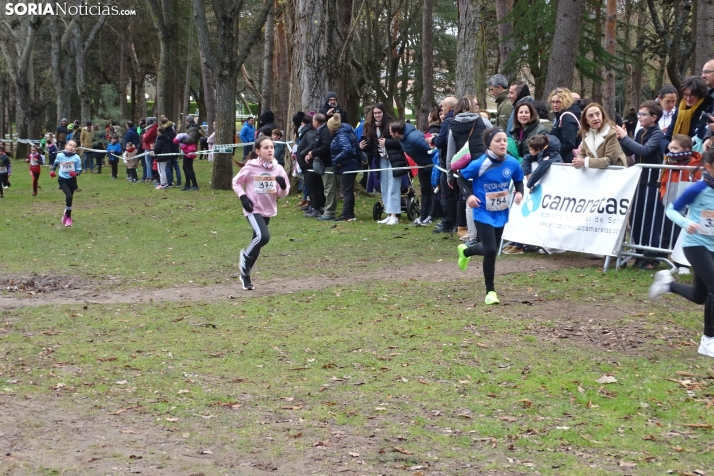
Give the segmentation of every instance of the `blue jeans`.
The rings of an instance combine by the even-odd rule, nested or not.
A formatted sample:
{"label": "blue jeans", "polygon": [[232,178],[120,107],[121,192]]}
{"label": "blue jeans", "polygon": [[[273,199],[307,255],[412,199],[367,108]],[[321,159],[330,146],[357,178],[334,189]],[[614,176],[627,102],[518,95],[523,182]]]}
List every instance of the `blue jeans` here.
{"label": "blue jeans", "polygon": [[144,157],[145,169],[146,174],[146,178],[151,179],[152,179],[152,169],[153,157],[151,156],[147,153]]}
{"label": "blue jeans", "polygon": [[[401,214],[401,177],[395,178],[392,170],[382,170],[380,173],[380,183],[383,205],[387,214]],[[380,158],[380,169],[391,169],[391,163],[386,158]]]}
{"label": "blue jeans", "polygon": [[94,169],[94,160],[93,153],[91,152],[84,152],[83,155],[83,169],[86,170],[93,171]]}
{"label": "blue jeans", "polygon": [[[180,186],[182,178],[181,175],[178,158],[170,158],[166,163],[166,173],[167,179],[169,184],[173,183],[177,186]],[[176,172],[176,182],[174,183],[173,176],[173,172],[174,168]]]}

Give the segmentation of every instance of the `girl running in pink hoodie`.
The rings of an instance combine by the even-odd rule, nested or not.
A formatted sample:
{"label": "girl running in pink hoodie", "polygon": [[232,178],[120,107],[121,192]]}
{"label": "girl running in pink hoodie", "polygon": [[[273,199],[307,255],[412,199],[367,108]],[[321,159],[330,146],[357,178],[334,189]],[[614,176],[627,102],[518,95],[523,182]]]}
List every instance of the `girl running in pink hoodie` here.
{"label": "girl running in pink hoodie", "polygon": [[255,141],[253,156],[233,179],[233,188],[240,200],[246,217],[253,231],[253,238],[248,247],[240,251],[240,279],[244,290],[250,290],[254,288],[250,278],[251,272],[261,250],[269,241],[270,237],[268,229],[270,218],[277,215],[277,198],[287,196],[289,192],[289,177],[283,168],[274,158],[274,146],[270,137],[264,136]]}

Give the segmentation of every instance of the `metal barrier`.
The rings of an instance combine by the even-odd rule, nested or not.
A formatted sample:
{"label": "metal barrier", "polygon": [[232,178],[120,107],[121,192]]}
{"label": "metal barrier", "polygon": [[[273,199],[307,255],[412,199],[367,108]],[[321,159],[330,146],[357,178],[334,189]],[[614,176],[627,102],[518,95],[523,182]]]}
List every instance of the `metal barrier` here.
{"label": "metal barrier", "polygon": [[[681,229],[665,216],[666,205],[674,201],[684,191],[685,187],[694,182],[694,178],[700,171],[700,167],[645,164],[636,164],[644,170],[637,188],[629,215],[628,229],[615,262],[617,270],[633,258],[649,259],[664,263],[673,268],[677,268],[669,258],[673,250],[679,233]],[[660,187],[662,183],[666,183],[666,192],[663,198],[660,194]],[[665,182],[661,181],[665,171],[669,171]],[[673,176],[678,176],[680,181],[672,181]],[[606,271],[609,259],[605,263],[604,271]],[[647,181],[643,182],[646,174]]]}

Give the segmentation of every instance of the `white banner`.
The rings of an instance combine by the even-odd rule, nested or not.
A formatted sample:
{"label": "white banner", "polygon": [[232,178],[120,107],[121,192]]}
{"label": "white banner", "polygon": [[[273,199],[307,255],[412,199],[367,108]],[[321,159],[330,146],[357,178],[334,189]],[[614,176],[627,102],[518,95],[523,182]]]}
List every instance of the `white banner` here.
{"label": "white banner", "polygon": [[615,256],[619,250],[627,225],[630,208],[641,171],[639,167],[624,169],[577,169],[571,166],[553,164],[531,194],[528,189],[520,205],[514,203],[510,209],[509,220],[504,230],[503,239],[519,243],[571,251]]}

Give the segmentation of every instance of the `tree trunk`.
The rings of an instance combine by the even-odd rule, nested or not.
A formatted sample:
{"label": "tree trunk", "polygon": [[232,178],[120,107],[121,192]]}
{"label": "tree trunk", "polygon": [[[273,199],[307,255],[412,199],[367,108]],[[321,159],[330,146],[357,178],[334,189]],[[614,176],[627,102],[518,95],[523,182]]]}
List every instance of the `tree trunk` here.
{"label": "tree trunk", "polygon": [[474,0],[458,0],[458,22],[457,55],[455,76],[456,96],[461,97],[468,94],[475,94],[476,90],[476,63],[478,43],[476,39],[477,30],[480,25],[480,17],[478,9],[478,3]]}
{"label": "tree trunk", "polygon": [[[603,36],[602,11],[603,9],[602,0],[597,0],[594,2],[595,14],[595,28],[596,38],[598,42],[603,42]],[[603,99],[603,93],[602,84],[599,80],[592,79],[592,101],[602,105]],[[598,66],[596,70],[598,78],[604,78],[605,74],[604,67]]]}
{"label": "tree trunk", "polygon": [[274,48],[275,16],[272,10],[266,21],[265,28],[263,55],[263,68],[261,92],[263,99],[261,106],[261,111],[273,111],[273,97],[275,80],[273,72]]}
{"label": "tree trunk", "polygon": [[205,59],[201,50],[199,49],[201,64],[201,68],[203,93],[206,111],[206,115],[205,115],[209,130],[209,134],[214,132],[213,123],[216,119],[216,91],[214,86],[213,75],[209,67],[205,63]]}
{"label": "tree trunk", "polygon": [[[617,38],[616,34],[617,20],[617,0],[607,0],[607,8],[605,26],[605,51],[614,57],[616,50],[616,42]],[[610,118],[615,118],[616,107],[615,72],[611,66],[605,70],[603,89],[603,108]]]}
{"label": "tree trunk", "polygon": [[127,105],[127,99],[126,94],[128,81],[127,62],[127,44],[125,32],[122,30],[120,37],[121,46],[119,60],[119,87],[118,89],[119,95],[120,115],[122,120],[128,119],[129,115]]}
{"label": "tree trunk", "polygon": [[7,95],[5,74],[0,74],[0,139],[4,140],[5,135],[6,131],[6,118],[5,114],[6,108],[6,101]]}
{"label": "tree trunk", "polygon": [[714,58],[714,0],[697,0],[696,25],[697,30],[695,52],[695,67],[694,74],[698,75],[706,62]]}
{"label": "tree trunk", "polygon": [[500,71],[508,77],[509,81],[515,79],[515,71],[512,71],[508,64],[509,57],[514,48],[514,39],[510,37],[512,33],[512,24],[504,19],[511,13],[513,6],[513,0],[496,0],[496,15],[498,23],[498,39]]}
{"label": "tree trunk", "polygon": [[[228,144],[233,143],[232,132],[235,127],[236,78],[235,74],[218,79],[216,91],[216,120],[217,124],[216,131],[216,144]],[[224,153],[219,154],[214,154],[214,164],[212,172],[211,185],[211,189],[224,190],[230,190],[232,186],[233,169],[232,154]]]}
{"label": "tree trunk", "polygon": [[159,36],[159,64],[157,70],[157,97],[154,106],[153,115],[157,117],[162,114],[172,115],[174,108],[174,90],[176,85],[175,76],[175,65],[172,59],[176,42],[176,24],[174,16],[175,0],[161,0],[161,7],[156,0],[149,0],[148,2],[154,24]]}
{"label": "tree trunk", "polygon": [[[278,90],[274,96],[274,109],[280,125],[284,125],[286,135],[291,127],[291,116],[294,111],[289,110],[290,71],[288,47],[285,26],[285,15],[281,14],[276,20],[276,50],[274,68],[276,74]],[[289,134],[285,136],[289,138]]]}
{"label": "tree trunk", "polygon": [[132,37],[130,34],[128,41],[128,50],[132,65],[132,92],[134,96],[132,98],[132,118],[136,125],[138,123],[140,118],[145,118],[147,115],[145,91],[144,82],[145,84],[145,73],[143,69],[140,65],[136,53]]}
{"label": "tree trunk", "polygon": [[60,24],[57,16],[50,16],[51,49],[50,58],[52,82],[55,90],[56,112],[56,121],[58,125],[62,118],[69,118],[71,113],[70,102],[70,86],[64,74],[67,62],[71,62],[71,56],[67,54],[63,55],[64,50],[61,39],[60,32]]}
{"label": "tree trunk", "polygon": [[583,11],[585,0],[560,0],[558,4],[553,42],[549,58],[543,101],[547,101],[547,95],[554,89],[558,87],[572,88],[576,57],[579,47],[581,27],[583,20]]}
{"label": "tree trunk", "polygon": [[320,109],[324,101],[325,96],[328,91],[327,68],[330,63],[331,53],[328,49],[328,36],[327,32],[330,27],[323,4],[326,0],[294,0],[295,24],[296,28],[295,35],[291,38],[295,54],[297,60],[292,65],[295,70],[297,79],[296,89],[300,94],[300,109],[307,111]]}
{"label": "tree trunk", "polygon": [[419,113],[417,117],[417,129],[424,131],[428,126],[428,119],[430,111],[434,104],[433,61],[433,0],[423,0],[422,23],[422,36],[421,41],[422,45],[422,94],[420,104]]}
{"label": "tree trunk", "polygon": [[[632,80],[631,101],[632,107],[638,109],[641,100],[643,76],[643,71],[642,64],[637,58],[632,65]],[[639,50],[640,46],[644,47],[645,23],[645,13],[640,10],[636,12],[637,20],[637,32],[636,49]],[[656,94],[660,91],[656,88],[655,93]]]}

